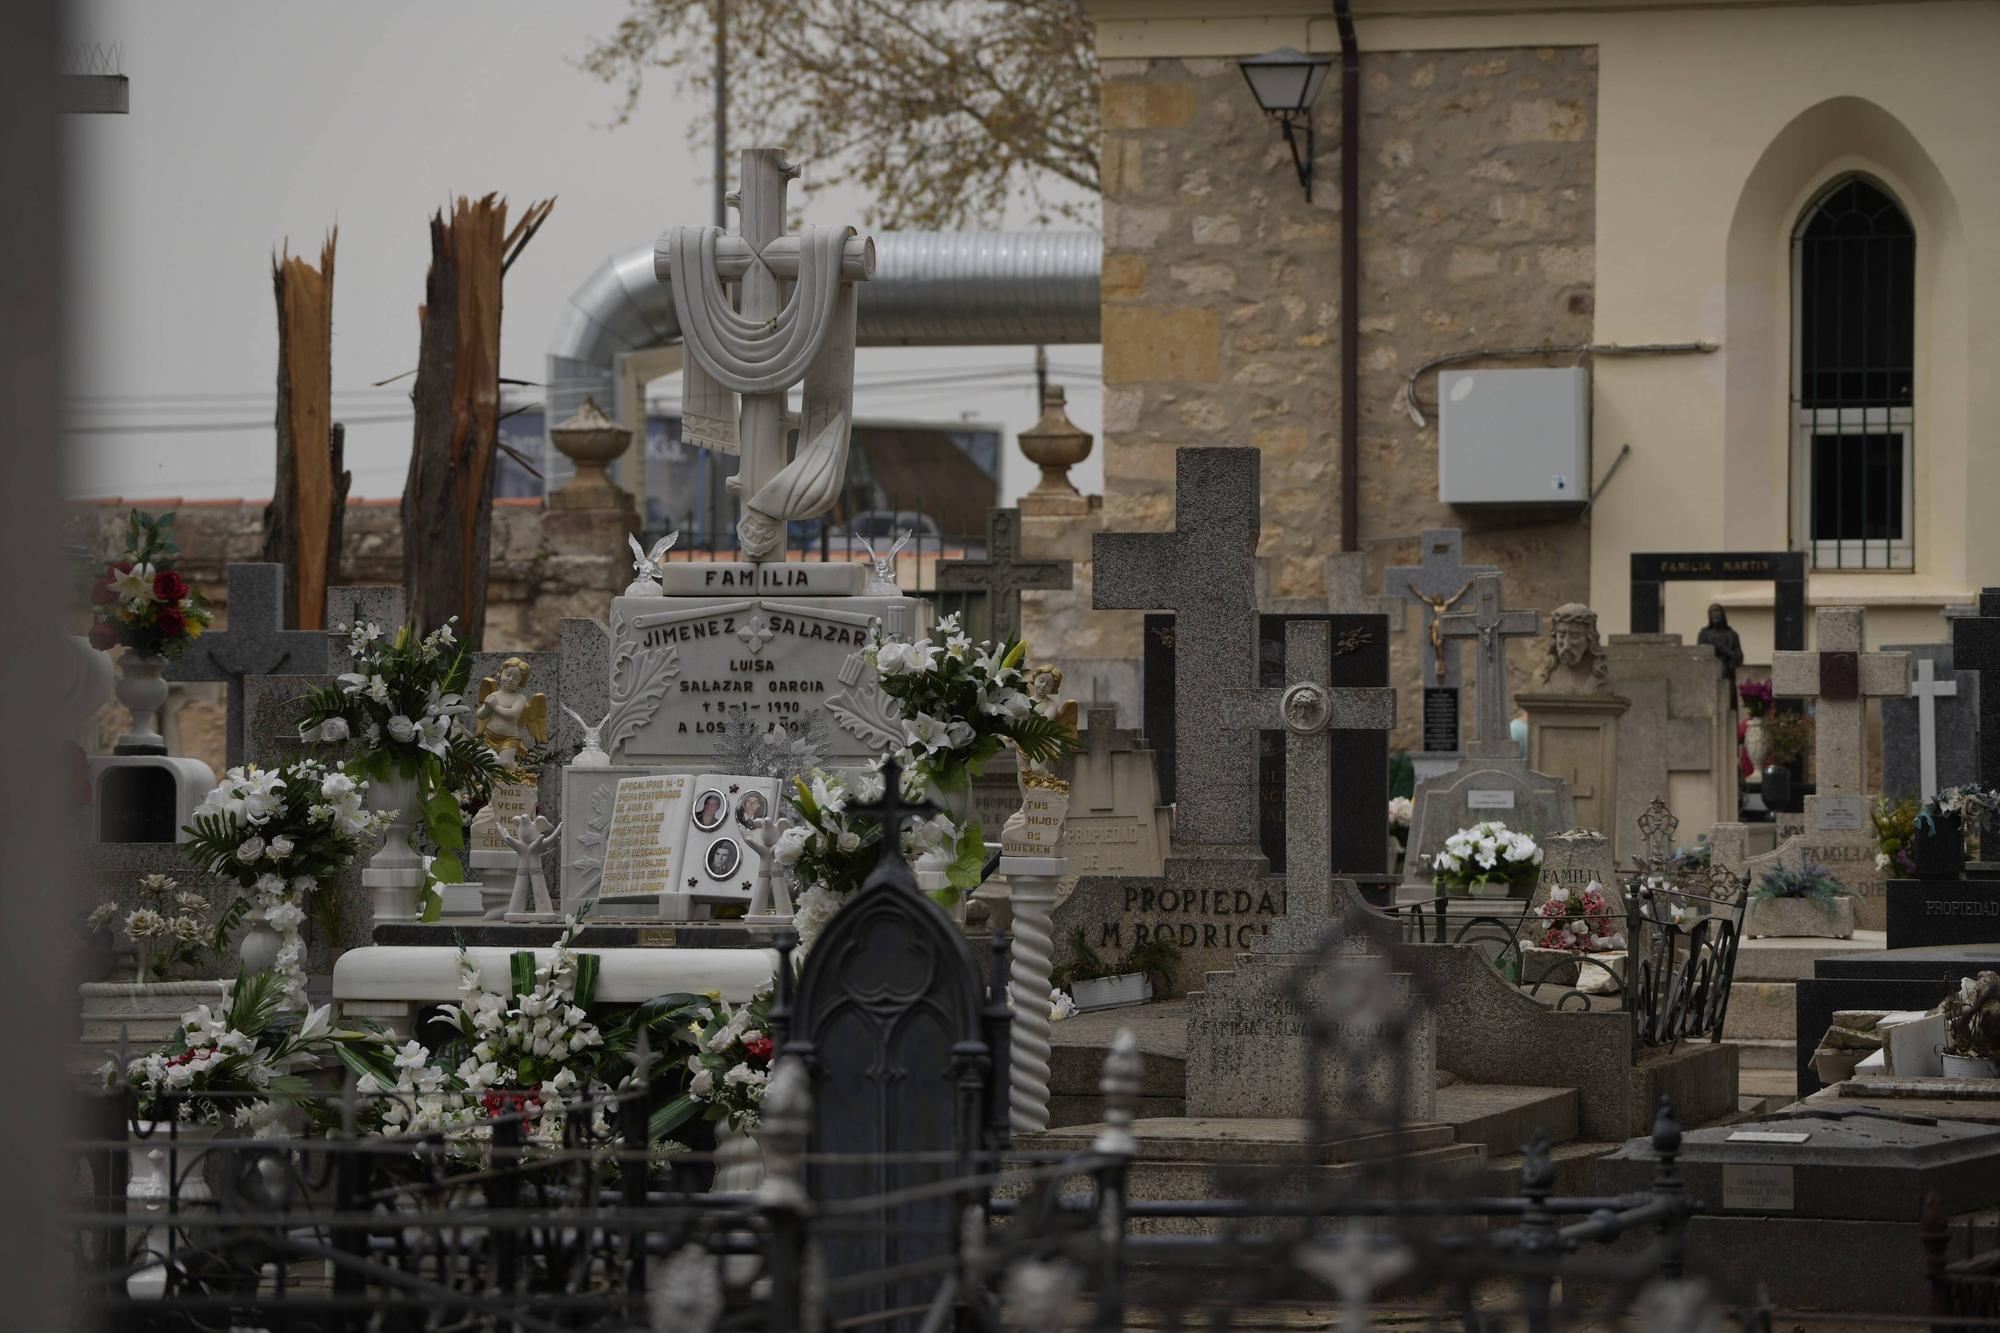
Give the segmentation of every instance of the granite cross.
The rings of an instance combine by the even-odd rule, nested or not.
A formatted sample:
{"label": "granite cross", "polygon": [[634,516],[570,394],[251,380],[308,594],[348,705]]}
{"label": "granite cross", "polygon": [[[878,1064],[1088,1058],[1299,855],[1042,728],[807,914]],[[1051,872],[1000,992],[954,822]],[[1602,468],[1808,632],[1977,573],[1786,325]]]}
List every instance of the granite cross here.
{"label": "granite cross", "polygon": [[1951,623],[1955,671],[1979,671],[1978,756],[1977,782],[1988,788],[2000,783],[2000,588],[1985,588],[1978,594],[1977,614],[1954,618]]}
{"label": "granite cross", "polygon": [[941,560],[936,567],[936,589],[940,592],[983,592],[988,610],[988,636],[995,641],[1011,640],[1021,632],[1021,593],[1026,590],[1069,590],[1073,585],[1073,570],[1068,561],[1033,561],[1020,559],[1020,517],[1018,508],[996,508],[989,510],[987,524],[987,553],[984,559]]}
{"label": "granite cross", "polygon": [[1364,551],[1334,553],[1325,558],[1325,579],[1328,611],[1335,614],[1382,614],[1388,618],[1390,634],[1403,632],[1408,603],[1407,596],[1370,593],[1368,589],[1368,557]]}
{"label": "granite cross", "polygon": [[1445,642],[1439,623],[1471,590],[1471,580],[1480,574],[1498,572],[1492,565],[1463,565],[1461,532],[1455,529],[1425,529],[1420,536],[1420,562],[1414,566],[1392,566],[1384,571],[1384,593],[1400,600],[1415,600],[1422,610],[1419,623],[1420,683],[1423,690],[1423,745],[1426,752],[1457,752],[1461,741],[1459,710],[1462,686],[1461,659],[1456,647]]}
{"label": "granite cross", "polygon": [[178,661],[171,663],[164,675],[176,681],[227,681],[227,761],[232,767],[244,763],[243,682],[246,676],[323,674],[328,668],[328,634],[320,630],[294,630],[283,628],[283,565],[273,563],[228,565],[227,629],[208,632],[192,642]]}
{"label": "granite cross", "polygon": [[1937,698],[1954,697],[1958,692],[1957,681],[1941,681],[1936,678],[1936,663],[1926,656],[1914,662],[1914,678],[1909,690],[1909,696],[1917,701],[1920,764],[1920,792],[1923,800],[1928,801],[1938,793],[1938,764],[1936,722]]}
{"label": "granite cross", "polygon": [[1176,529],[1166,533],[1099,533],[1093,538],[1093,592],[1095,608],[1176,612],[1175,744],[1177,751],[1175,845],[1260,859],[1257,809],[1257,737],[1223,722],[1215,707],[1219,691],[1256,685],[1258,637],[1255,552],[1260,533],[1260,454],[1253,448],[1181,448],[1176,455]]}
{"label": "granite cross", "polygon": [[1864,652],[1864,610],[1859,607],[1821,607],[1814,613],[1815,652],[1774,651],[1772,670],[1773,693],[1780,697],[1815,698],[1814,744],[1816,788],[1821,797],[1861,795],[1866,790],[1866,698],[1905,695],[1909,692],[1910,662],[1908,653]]}
{"label": "granite cross", "polygon": [[1439,616],[1439,632],[1442,639],[1476,639],[1479,727],[1477,740],[1466,749],[1475,758],[1519,758],[1519,750],[1510,733],[1511,714],[1505,639],[1540,634],[1539,612],[1503,610],[1502,581],[1499,573],[1481,573],[1473,577],[1471,589],[1471,611]]}
{"label": "granite cross", "polygon": [[1323,622],[1295,621],[1286,625],[1285,686],[1273,688],[1226,688],[1219,692],[1219,711],[1225,725],[1257,732],[1281,727],[1285,732],[1286,875],[1289,886],[1330,889],[1333,854],[1331,768],[1333,730],[1390,730],[1394,727],[1396,695],[1391,687],[1332,687],[1331,626]]}

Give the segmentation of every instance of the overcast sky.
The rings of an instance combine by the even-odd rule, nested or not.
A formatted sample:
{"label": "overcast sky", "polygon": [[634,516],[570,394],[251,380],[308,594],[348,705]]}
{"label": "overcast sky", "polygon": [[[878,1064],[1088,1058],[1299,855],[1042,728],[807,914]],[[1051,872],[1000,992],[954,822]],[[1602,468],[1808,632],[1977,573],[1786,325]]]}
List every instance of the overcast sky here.
{"label": "overcast sky", "polygon": [[[575,67],[589,37],[612,30],[625,0],[427,0],[420,5],[377,0],[310,6],[252,0],[91,0],[80,6],[78,38],[121,44],[132,114],[69,118],[76,201],[71,227],[70,491],[79,496],[268,498],[273,470],[272,397],[276,350],[270,257],[283,244],[316,260],[326,228],[338,222],[333,367],[336,418],[345,420],[355,496],[399,495],[410,444],[406,383],[380,390],[369,385],[414,367],[431,213],[457,195],[501,191],[518,210],[534,199],[557,195],[556,211],[507,278],[503,374],[539,383],[554,320],[566,300],[606,255],[652,239],[665,225],[710,219],[708,151],[691,145],[685,129],[707,106],[677,99],[665,77],[654,81],[631,124],[610,130],[616,92]],[[996,423],[1008,432],[1003,488],[1011,500],[1037,476],[1011,443],[1036,418],[1030,348],[862,350],[856,408],[861,417]],[[1099,433],[1098,348],[1054,347],[1049,353],[1078,425]],[[974,377],[960,386],[869,390],[866,381],[946,365]],[[814,199],[811,221],[859,223],[864,197],[842,188]],[[1100,489],[1096,453],[1074,476],[1084,490]],[[653,394],[678,396],[678,379],[654,384]]]}

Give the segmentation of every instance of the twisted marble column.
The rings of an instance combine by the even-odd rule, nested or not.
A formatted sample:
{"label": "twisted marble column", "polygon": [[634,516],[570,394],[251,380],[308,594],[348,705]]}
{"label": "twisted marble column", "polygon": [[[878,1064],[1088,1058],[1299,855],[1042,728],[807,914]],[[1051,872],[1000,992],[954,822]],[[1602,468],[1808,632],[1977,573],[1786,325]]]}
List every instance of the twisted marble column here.
{"label": "twisted marble column", "polygon": [[1051,1033],[1052,912],[1058,883],[1068,866],[1065,858],[1006,858],[999,867],[1009,882],[1012,914],[1012,945],[1009,994],[1013,1016],[1010,1055],[1010,1124],[1015,1134],[1045,1130],[1048,1122]]}

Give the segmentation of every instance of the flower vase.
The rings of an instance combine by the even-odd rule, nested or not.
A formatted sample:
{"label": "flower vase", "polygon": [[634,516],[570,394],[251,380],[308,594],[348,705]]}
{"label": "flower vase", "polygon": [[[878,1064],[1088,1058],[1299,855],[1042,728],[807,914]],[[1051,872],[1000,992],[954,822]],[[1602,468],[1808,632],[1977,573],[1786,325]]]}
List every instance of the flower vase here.
{"label": "flower vase", "polygon": [[1927,820],[1921,817],[1916,821],[1911,846],[1914,876],[1921,879],[1957,879],[1963,876],[1965,861],[1965,843],[1962,813],[1935,813]]}
{"label": "flower vase", "polygon": [[389,816],[382,845],[369,860],[361,878],[369,890],[373,917],[377,923],[416,921],[420,915],[421,890],[425,876],[422,860],[409,842],[418,814],[419,779],[396,774],[370,781],[366,794],[366,808]]}
{"label": "flower vase", "polygon": [[954,790],[944,790],[934,780],[926,783],[925,797],[951,818],[962,829],[967,819],[971,804],[972,792],[970,780],[964,787]]}
{"label": "flower vase", "polygon": [[119,754],[167,754],[167,746],[159,728],[159,715],[168,697],[168,686],[162,675],[168,661],[163,655],[139,653],[129,649],[120,656],[116,696],[132,716],[132,726],[118,740],[114,751]]}
{"label": "flower vase", "polygon": [[1743,746],[1754,772],[1761,773],[1770,761],[1771,742],[1766,732],[1764,718],[1752,716],[1744,723]]}
{"label": "flower vase", "polygon": [[756,1189],[764,1179],[764,1165],[761,1147],[751,1132],[732,1128],[727,1121],[717,1122],[715,1134],[714,1174],[710,1192],[716,1194],[744,1194]]}
{"label": "flower vase", "polygon": [[1946,1078],[1971,1079],[2000,1078],[2000,1062],[1986,1058],[1959,1055],[1944,1051],[1941,1055],[1942,1076]]}
{"label": "flower vase", "polygon": [[127,1212],[145,1232],[143,1248],[134,1260],[141,1265],[126,1281],[128,1295],[136,1299],[159,1299],[165,1294],[169,1276],[167,1267],[173,1250],[173,1218],[169,1216],[170,1205],[182,1224],[193,1207],[213,1201],[203,1170],[208,1143],[219,1131],[219,1127],[140,1120],[128,1145],[129,1172],[126,1190]]}
{"label": "flower vase", "polygon": [[282,944],[281,936],[269,923],[266,909],[257,906],[247,913],[244,920],[244,930],[239,947],[239,955],[245,974],[251,974],[267,971],[275,966]]}

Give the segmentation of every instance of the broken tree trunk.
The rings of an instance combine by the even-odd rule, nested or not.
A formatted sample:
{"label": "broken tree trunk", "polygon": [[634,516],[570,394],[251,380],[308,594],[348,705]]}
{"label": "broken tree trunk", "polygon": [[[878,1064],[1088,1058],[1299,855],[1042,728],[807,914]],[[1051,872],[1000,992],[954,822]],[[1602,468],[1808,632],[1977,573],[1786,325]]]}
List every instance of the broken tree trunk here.
{"label": "broken tree trunk", "polygon": [[506,228],[506,203],[491,193],[475,202],[460,196],[448,224],[440,211],[430,220],[432,257],[421,314],[419,362],[412,394],[415,420],[411,462],[403,496],[404,578],[412,620],[425,631],[457,615],[459,634],[475,648],[482,642],[490,540],[494,460],[498,434],[502,278],[505,271],[553,208],[553,199],[531,205],[511,231]]}
{"label": "broken tree trunk", "polygon": [[285,566],[284,595],[286,623],[305,629],[322,628],[327,587],[338,579],[346,495],[352,478],[343,468],[344,431],[331,422],[331,329],[336,227],[324,244],[318,269],[286,252],[274,260],[272,273],[278,318],[278,358],[276,418],[276,472],[272,499],[264,513],[263,559]]}

